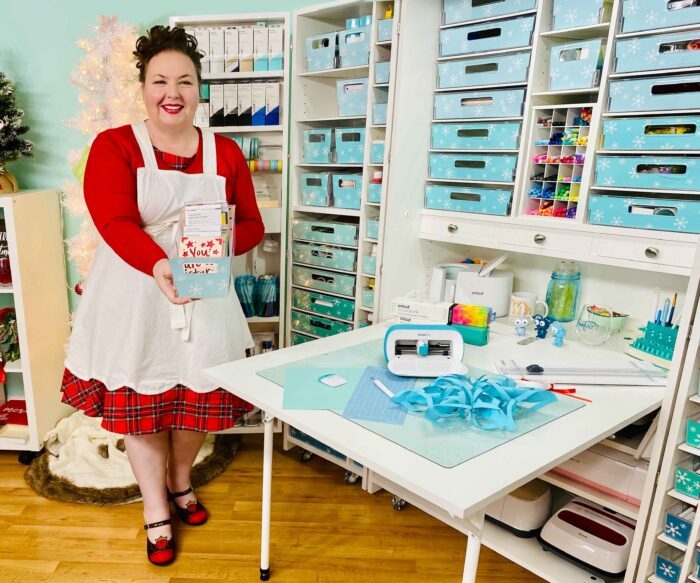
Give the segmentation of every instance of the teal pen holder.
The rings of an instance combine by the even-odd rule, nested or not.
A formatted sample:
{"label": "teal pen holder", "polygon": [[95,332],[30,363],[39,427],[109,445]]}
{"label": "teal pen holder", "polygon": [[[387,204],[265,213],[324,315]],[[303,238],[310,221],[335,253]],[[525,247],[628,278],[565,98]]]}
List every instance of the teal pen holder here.
{"label": "teal pen holder", "polygon": [[[669,367],[673,358],[673,354],[678,333],[678,326],[669,327],[649,321],[643,329],[644,336],[636,339],[629,347],[627,351],[630,354],[667,368]],[[648,355],[648,359],[643,355]],[[638,354],[640,352],[644,354]]]}
{"label": "teal pen holder", "polygon": [[483,346],[488,343],[489,327],[479,327],[454,324],[450,324],[450,326],[460,333],[465,344],[477,346]]}

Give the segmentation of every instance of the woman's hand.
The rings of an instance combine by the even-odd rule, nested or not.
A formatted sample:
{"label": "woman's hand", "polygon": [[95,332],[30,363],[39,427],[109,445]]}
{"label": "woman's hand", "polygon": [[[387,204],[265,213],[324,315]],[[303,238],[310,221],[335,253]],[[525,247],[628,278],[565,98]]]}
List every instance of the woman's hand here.
{"label": "woman's hand", "polygon": [[188,298],[181,298],[177,297],[176,289],[173,282],[172,268],[168,259],[163,258],[156,262],[153,268],[153,276],[160,290],[171,303],[179,305],[186,304],[192,301]]}

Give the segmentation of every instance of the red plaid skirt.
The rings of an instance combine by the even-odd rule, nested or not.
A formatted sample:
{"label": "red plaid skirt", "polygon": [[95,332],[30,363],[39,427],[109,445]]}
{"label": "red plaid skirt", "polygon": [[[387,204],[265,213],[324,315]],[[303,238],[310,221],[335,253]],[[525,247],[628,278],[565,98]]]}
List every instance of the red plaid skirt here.
{"label": "red plaid skirt", "polygon": [[65,368],[62,384],[62,402],[70,405],[92,417],[102,417],[102,427],[114,433],[131,435],[155,433],[170,430],[189,430],[203,432],[222,431],[233,427],[237,419],[253,409],[252,405],[221,388],[205,393],[198,393],[182,385],[178,385],[162,393],[154,395],[143,395],[126,386],[110,391],[98,380],[81,380]]}

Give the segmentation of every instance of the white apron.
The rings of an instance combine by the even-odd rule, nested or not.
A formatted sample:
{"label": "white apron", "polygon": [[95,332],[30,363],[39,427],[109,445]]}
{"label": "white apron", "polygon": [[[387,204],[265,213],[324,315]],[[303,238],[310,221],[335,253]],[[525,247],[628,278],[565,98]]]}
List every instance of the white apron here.
{"label": "white apron", "polygon": [[[200,374],[201,369],[244,357],[245,349],[253,346],[252,337],[232,284],[227,298],[201,299],[181,307],[171,304],[159,289],[153,278],[128,265],[105,242],[101,240],[75,317],[65,365],[78,379],[99,379],[110,391],[127,385],[141,394],[159,394],[180,383],[197,392],[207,392],[218,388]],[[202,132],[204,174],[189,175],[175,170],[159,170],[145,123],[132,125],[146,165],[137,170],[137,202],[144,229],[172,258],[177,255],[176,239],[177,223],[180,211],[187,203],[226,202],[225,178],[216,174],[216,146],[213,132]]]}

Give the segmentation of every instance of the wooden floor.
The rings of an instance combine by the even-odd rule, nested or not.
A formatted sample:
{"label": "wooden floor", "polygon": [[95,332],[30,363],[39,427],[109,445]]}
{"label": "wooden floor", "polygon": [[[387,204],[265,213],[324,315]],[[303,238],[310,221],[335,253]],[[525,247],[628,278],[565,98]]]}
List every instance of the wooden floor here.
{"label": "wooden floor", "polygon": [[[212,518],[201,528],[183,527],[177,529],[179,556],[170,567],[155,567],[146,562],[140,503],[110,508],[54,502],[35,495],[22,478],[25,467],[18,463],[16,453],[0,451],[0,580],[4,583],[131,583],[185,583],[231,581],[252,582],[259,580],[259,552],[262,440],[260,435],[247,435],[229,470],[198,491]],[[272,579],[274,583],[297,582],[429,583],[461,581],[466,537],[409,505],[401,513],[393,510],[389,493],[369,495],[357,485],[345,484],[341,468],[317,458],[302,464],[295,449],[286,453],[277,445],[274,462],[271,544]],[[478,582],[536,583],[542,580],[489,550],[482,547]]]}

